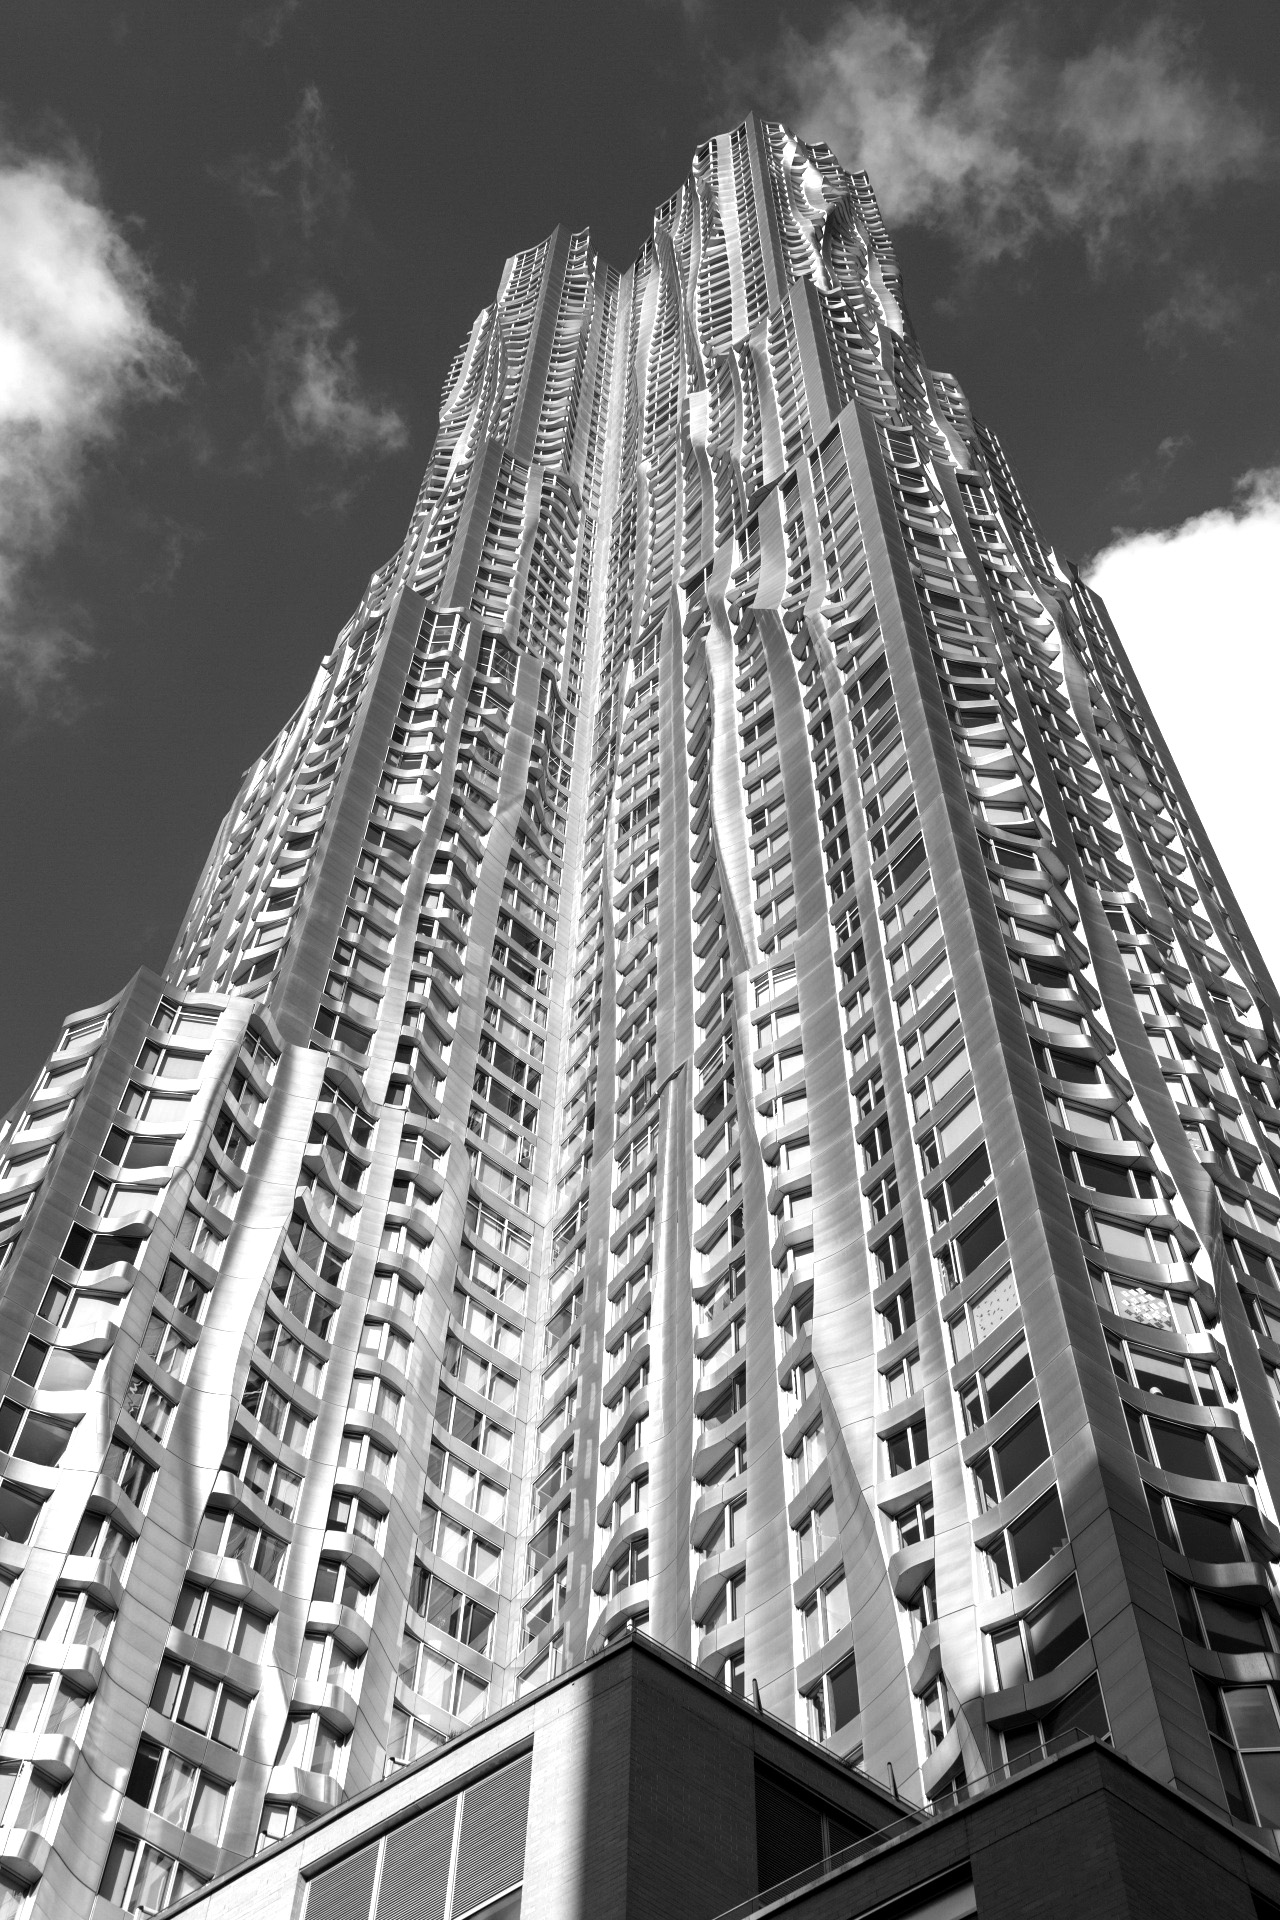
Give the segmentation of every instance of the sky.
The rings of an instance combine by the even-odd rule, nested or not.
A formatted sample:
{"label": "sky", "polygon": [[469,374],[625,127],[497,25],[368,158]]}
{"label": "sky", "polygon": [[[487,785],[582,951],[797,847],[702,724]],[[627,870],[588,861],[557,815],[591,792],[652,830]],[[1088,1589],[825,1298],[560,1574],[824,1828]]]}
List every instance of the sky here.
{"label": "sky", "polygon": [[5,0],[0,28],[0,1111],[19,1095],[47,1054],[62,1015],[112,996],[140,965],[162,966],[240,775],[295,707],[374,568],[398,547],[431,446],[444,371],[510,254],[567,221],[624,267],[703,139],[757,107],[870,171],[899,252],[912,317],[931,365],[955,374],[1005,446],[1047,538],[1099,585],[1272,969],[1280,972],[1280,899],[1268,793],[1280,687],[1280,243],[1280,13],[1273,1],[937,1],[567,0],[465,6],[432,0]]}

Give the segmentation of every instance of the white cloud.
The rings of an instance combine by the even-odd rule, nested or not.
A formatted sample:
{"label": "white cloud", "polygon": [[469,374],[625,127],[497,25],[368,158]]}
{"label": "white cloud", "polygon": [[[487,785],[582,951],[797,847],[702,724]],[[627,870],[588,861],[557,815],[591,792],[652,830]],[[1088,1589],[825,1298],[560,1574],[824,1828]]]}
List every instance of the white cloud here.
{"label": "white cloud", "polygon": [[1271,135],[1235,96],[1197,63],[1194,45],[1158,20],[1069,59],[1052,58],[1030,37],[1035,10],[1024,11],[982,36],[965,38],[963,52],[943,52],[935,21],[874,3],[840,7],[816,42],[790,28],[764,76],[771,99],[779,89],[805,137],[826,138],[849,166],[867,169],[889,222],[916,222],[950,232],[975,260],[1022,252],[1038,235],[1069,232],[1082,238],[1095,265],[1122,233],[1127,243],[1156,212],[1173,219],[1180,204],[1212,195],[1229,182],[1261,176],[1274,162]]}
{"label": "white cloud", "polygon": [[336,300],[328,290],[318,287],[308,292],[278,322],[267,344],[265,365],[269,406],[286,441],[293,447],[326,450],[343,458],[393,453],[407,444],[408,430],[399,412],[366,394],[360,381],[355,340],[343,337],[343,316]]}
{"label": "white cloud", "polygon": [[0,151],[0,460],[0,680],[23,709],[52,711],[64,702],[67,670],[89,650],[75,620],[49,615],[42,607],[32,568],[56,548],[84,485],[91,452],[117,437],[129,402],[171,393],[186,367],[184,356],[153,319],[154,286],[146,267],[100,200],[92,175],[80,160],[27,155]]}
{"label": "white cloud", "polygon": [[1121,535],[1089,564],[1085,576],[1104,601],[1272,973],[1280,975],[1280,878],[1276,856],[1275,755],[1280,696],[1280,474],[1280,467],[1244,475],[1233,508],[1207,512],[1169,530]]}

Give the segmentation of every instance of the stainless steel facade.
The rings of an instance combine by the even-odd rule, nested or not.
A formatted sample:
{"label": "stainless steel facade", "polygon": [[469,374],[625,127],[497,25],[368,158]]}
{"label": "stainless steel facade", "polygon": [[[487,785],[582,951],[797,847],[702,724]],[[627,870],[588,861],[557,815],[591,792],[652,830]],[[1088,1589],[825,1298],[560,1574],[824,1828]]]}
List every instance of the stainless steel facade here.
{"label": "stainless steel facade", "polygon": [[1099,602],[1038,535],[995,439],[919,352],[870,185],[830,154],[756,118],[706,144],[626,274],[564,230],[512,261],[448,374],[437,442],[406,535],[327,654],[305,701],[242,782],[164,973],[75,1018],[0,1134],[0,1321],[11,1378],[0,1408],[0,1916],[153,1910],[625,1632],[630,1622],[843,1754],[927,1797],[1078,1723],[1160,1778],[1251,1825],[1280,1825],[1275,1473],[1280,1471],[1280,1079],[1274,990]]}

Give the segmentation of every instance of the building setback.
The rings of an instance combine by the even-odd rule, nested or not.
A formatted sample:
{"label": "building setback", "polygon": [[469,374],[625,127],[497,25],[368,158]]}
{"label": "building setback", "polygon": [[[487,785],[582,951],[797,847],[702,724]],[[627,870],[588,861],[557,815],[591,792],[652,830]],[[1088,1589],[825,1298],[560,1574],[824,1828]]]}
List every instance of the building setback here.
{"label": "building setback", "polygon": [[1280,1825],[1280,1529],[1280,1078],[1275,991],[1100,603],[1040,537],[995,438],[919,352],[869,182],[776,124],[754,118],[705,144],[626,274],[563,229],[511,261],[447,375],[437,440],[407,530],[225,816],[166,969],[68,1021],[45,1068],[0,1128],[0,1482],[0,1919],[158,1910],[639,1628],[683,1660],[923,1805],[1079,1729],[1251,1835]]}

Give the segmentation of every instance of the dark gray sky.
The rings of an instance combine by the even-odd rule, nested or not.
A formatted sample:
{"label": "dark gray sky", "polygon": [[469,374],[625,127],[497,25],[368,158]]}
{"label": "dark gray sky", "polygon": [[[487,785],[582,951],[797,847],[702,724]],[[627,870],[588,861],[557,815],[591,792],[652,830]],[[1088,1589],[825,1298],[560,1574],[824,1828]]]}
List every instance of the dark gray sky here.
{"label": "dark gray sky", "polygon": [[446,365],[510,253],[563,222],[590,226],[606,257],[625,266],[701,140],[755,105],[871,169],[898,245],[914,320],[932,365],[954,372],[1005,442],[1035,511],[1061,554],[1083,559],[1128,530],[1167,528],[1232,504],[1241,476],[1280,465],[1280,289],[1274,125],[1280,15],[1274,0],[1233,0],[1229,6],[1096,4],[762,5],[746,0],[676,4],[423,4],[423,0],[221,0],[214,7],[159,0],[8,0],[0,20],[0,804],[3,808],[0,1109],[18,1095],[46,1053],[62,1013],[109,996],[142,964],[162,964],[238,776],[296,704],[372,569],[398,545],[427,456]]}

